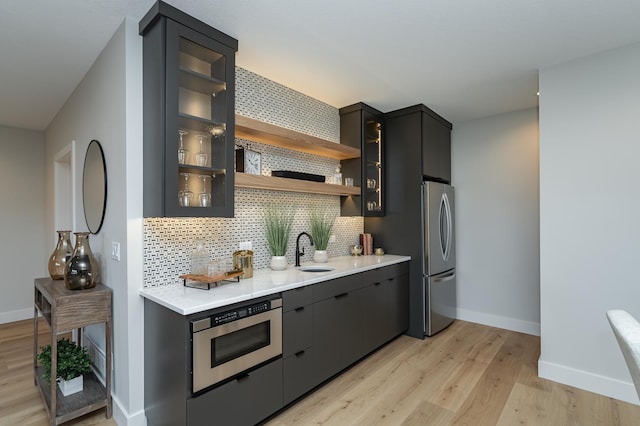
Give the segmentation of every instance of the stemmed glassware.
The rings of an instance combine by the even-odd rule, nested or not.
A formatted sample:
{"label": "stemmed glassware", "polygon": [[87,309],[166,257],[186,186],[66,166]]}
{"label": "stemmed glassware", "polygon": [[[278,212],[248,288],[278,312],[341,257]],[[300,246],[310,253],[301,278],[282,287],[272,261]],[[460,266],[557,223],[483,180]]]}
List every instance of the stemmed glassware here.
{"label": "stemmed glassware", "polygon": [[206,190],[207,186],[206,182],[209,177],[208,175],[203,175],[201,176],[202,180],[202,191],[199,195],[199,200],[201,208],[202,207],[210,207],[211,205],[211,194]]}
{"label": "stemmed glassware", "polygon": [[190,205],[193,197],[193,192],[189,190],[188,184],[189,180],[189,173],[180,173],[180,175],[184,177],[184,190],[179,191],[178,195],[179,201],[179,205],[185,207]]}
{"label": "stemmed glassware", "polygon": [[204,138],[207,136],[203,135],[199,135],[196,137],[198,137],[200,145],[200,150],[197,154],[196,157],[197,165],[201,167],[205,167],[206,166],[208,157],[206,153],[204,152],[203,147]]}
{"label": "stemmed glassware", "polygon": [[181,164],[186,164],[186,163],[188,152],[184,147],[183,142],[183,136],[189,133],[188,132],[188,131],[181,129],[178,132],[180,137],[179,141],[178,158],[178,163]]}

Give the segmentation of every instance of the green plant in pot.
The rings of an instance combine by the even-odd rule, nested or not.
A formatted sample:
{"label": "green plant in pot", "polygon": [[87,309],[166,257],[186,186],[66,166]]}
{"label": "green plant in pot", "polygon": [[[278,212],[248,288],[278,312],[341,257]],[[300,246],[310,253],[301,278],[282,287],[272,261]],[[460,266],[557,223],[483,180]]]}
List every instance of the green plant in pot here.
{"label": "green plant in pot", "polygon": [[333,226],[337,217],[332,214],[325,208],[318,208],[313,210],[310,212],[311,234],[315,246],[315,250],[313,260],[318,263],[328,262],[327,247],[332,231]]}
{"label": "green plant in pot", "polygon": [[[68,339],[64,338],[57,341],[57,360],[56,375],[59,386],[64,396],[77,392],[82,390],[82,380],[83,374],[91,372],[92,361],[85,348],[79,346]],[[51,345],[45,345],[41,350],[37,357],[44,369],[43,378],[50,382],[51,380]]]}
{"label": "green plant in pot", "polygon": [[289,238],[291,231],[295,211],[290,209],[286,209],[274,204],[268,204],[264,211],[264,220],[266,233],[266,237],[270,253],[272,257],[270,264],[271,269],[276,270],[283,270],[287,268],[286,254]]}

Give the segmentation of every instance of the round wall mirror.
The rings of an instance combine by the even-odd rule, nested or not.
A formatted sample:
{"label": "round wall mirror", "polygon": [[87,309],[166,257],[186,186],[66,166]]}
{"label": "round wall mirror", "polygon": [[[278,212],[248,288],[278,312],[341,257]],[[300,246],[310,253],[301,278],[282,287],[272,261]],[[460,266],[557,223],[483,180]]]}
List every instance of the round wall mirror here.
{"label": "round wall mirror", "polygon": [[100,143],[96,140],[92,140],[88,146],[85,158],[83,176],[83,203],[85,219],[89,231],[93,234],[98,233],[102,226],[106,209],[107,191],[107,180],[106,165],[103,150]]}

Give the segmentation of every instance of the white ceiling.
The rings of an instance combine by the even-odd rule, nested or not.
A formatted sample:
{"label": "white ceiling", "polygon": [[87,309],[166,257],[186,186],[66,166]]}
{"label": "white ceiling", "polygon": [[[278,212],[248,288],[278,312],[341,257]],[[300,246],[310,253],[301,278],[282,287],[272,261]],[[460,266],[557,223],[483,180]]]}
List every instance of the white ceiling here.
{"label": "white ceiling", "polygon": [[[538,69],[572,59],[640,41],[640,0],[330,0],[318,1],[284,0],[167,0],[173,5],[239,40],[237,65],[337,107],[363,101],[383,112],[423,102],[454,123],[535,106]],[[46,128],[126,16],[138,20],[155,1],[151,0],[0,0],[0,124],[38,130]]]}

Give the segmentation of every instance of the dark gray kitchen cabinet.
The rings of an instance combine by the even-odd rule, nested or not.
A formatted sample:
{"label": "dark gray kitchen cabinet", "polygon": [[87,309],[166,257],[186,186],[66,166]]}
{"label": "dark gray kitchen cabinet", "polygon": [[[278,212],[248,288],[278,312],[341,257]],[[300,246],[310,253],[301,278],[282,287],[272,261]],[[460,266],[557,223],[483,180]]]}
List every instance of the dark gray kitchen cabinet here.
{"label": "dark gray kitchen cabinet", "polygon": [[314,366],[315,362],[313,348],[313,320],[312,285],[286,291],[282,293],[283,307],[283,399],[285,406],[317,385],[314,372]]}
{"label": "dark gray kitchen cabinet", "polygon": [[254,425],[282,408],[282,393],[272,391],[277,388],[282,389],[282,358],[274,361],[228,382],[197,397],[187,400],[187,426],[233,425]]}
{"label": "dark gray kitchen cabinet", "polygon": [[144,400],[147,423],[154,426],[230,424],[249,425],[255,424],[281,409],[283,405],[283,360],[279,358],[257,367],[201,392],[192,393],[193,355],[191,322],[229,309],[229,306],[185,316],[148,299],[144,299],[144,320],[145,326],[144,345],[145,349],[144,376]]}
{"label": "dark gray kitchen cabinet", "polygon": [[342,293],[314,304],[314,346],[317,362],[315,370],[316,374],[316,381],[320,383],[334,375],[358,359],[362,353],[362,318],[359,312],[359,292],[353,291]]}
{"label": "dark gray kitchen cabinet", "polygon": [[440,117],[429,113],[425,111],[422,115],[422,169],[423,175],[428,177],[442,180],[448,183],[451,183],[451,124],[445,121]]}
{"label": "dark gray kitchen cabinet", "polygon": [[363,343],[365,353],[369,353],[408,329],[408,308],[409,304],[408,283],[408,263],[403,263],[362,273],[365,286],[362,291],[364,295],[363,318],[364,323],[363,330]]}
{"label": "dark gray kitchen cabinet", "polygon": [[409,277],[408,264],[403,264],[403,271],[401,275],[388,279],[389,295],[389,311],[390,333],[391,337],[394,337],[405,332],[409,326]]}
{"label": "dark gray kitchen cabinet", "polygon": [[354,178],[354,185],[361,188],[361,194],[356,196],[341,196],[341,216],[383,216],[385,212],[385,185],[384,178],[385,162],[384,151],[385,147],[384,130],[384,115],[379,111],[363,103],[357,103],[340,109],[340,143],[361,150],[361,157],[341,161],[343,180],[348,177]]}
{"label": "dark gray kitchen cabinet", "polygon": [[[385,114],[387,147],[389,153],[394,152],[394,162],[389,161],[387,179],[394,179],[394,174],[405,175],[410,179],[415,179],[418,186],[424,178],[451,183],[451,134],[452,124],[424,105],[420,104],[394,111]],[[421,161],[417,167],[413,165],[418,157]],[[400,168],[410,168],[406,172],[402,172]]]}
{"label": "dark gray kitchen cabinet", "polygon": [[[407,275],[409,268],[408,262],[401,263],[287,291],[282,294],[284,317],[283,323],[284,405],[290,403],[405,331],[409,321],[408,310],[409,300]],[[313,319],[310,328],[308,316],[311,311]]]}
{"label": "dark gray kitchen cabinet", "polygon": [[[386,156],[386,187],[387,209],[384,217],[364,217],[364,231],[375,235],[376,245],[384,248],[388,252],[405,254],[411,256],[409,274],[409,329],[408,334],[416,338],[424,338],[424,315],[427,308],[423,285],[422,246],[422,238],[413,238],[424,226],[421,212],[423,207],[422,198],[422,183],[426,180],[450,181],[450,144],[451,124],[424,105],[418,105],[385,114]],[[430,153],[430,141],[441,141],[438,145],[446,153],[441,155]],[[432,168],[428,165],[431,159],[440,166]]]}
{"label": "dark gray kitchen cabinet", "polygon": [[210,216],[233,217],[234,185],[233,149],[234,144],[235,56],[238,41],[159,0],[140,22],[139,29],[143,39],[143,148],[144,152],[143,177],[144,181],[143,212],[144,217],[159,217]]}

